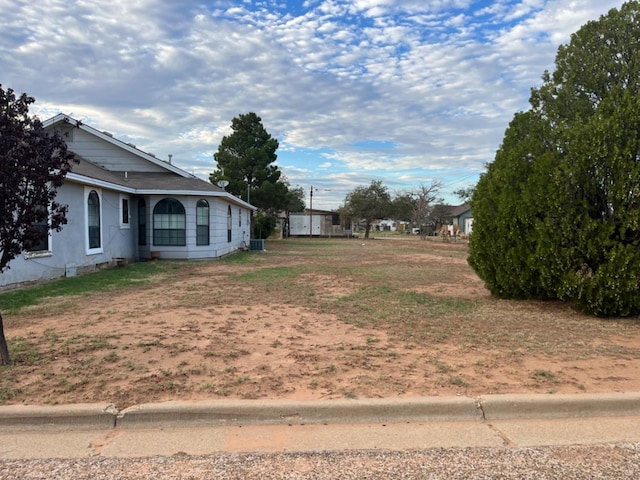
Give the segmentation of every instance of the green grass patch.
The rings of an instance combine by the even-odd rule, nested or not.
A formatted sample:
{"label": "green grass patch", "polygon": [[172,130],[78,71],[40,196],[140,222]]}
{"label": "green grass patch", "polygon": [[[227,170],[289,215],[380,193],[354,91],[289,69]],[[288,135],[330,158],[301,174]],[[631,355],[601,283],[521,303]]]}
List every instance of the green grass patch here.
{"label": "green grass patch", "polygon": [[22,337],[14,337],[8,341],[11,358],[15,365],[32,365],[40,363],[42,359],[42,355],[40,351],[39,346],[35,343]]}
{"label": "green grass patch", "polygon": [[120,360],[120,356],[114,351],[111,351],[110,353],[106,355],[103,359],[105,362],[112,363],[116,362]]}
{"label": "green grass patch", "polygon": [[261,252],[239,252],[226,256],[220,259],[220,262],[224,263],[233,264],[251,264],[259,262],[261,259]]}
{"label": "green grass patch", "polygon": [[360,327],[389,328],[395,338],[403,342],[411,341],[420,344],[446,341],[452,334],[452,323],[466,316],[476,308],[476,301],[457,298],[435,297],[425,293],[419,293],[412,291],[398,290],[387,285],[364,286],[352,294],[335,300],[333,304],[325,307],[343,321]]}
{"label": "green grass patch", "polygon": [[552,372],[548,370],[540,369],[533,371],[532,378],[533,378],[539,381],[544,381],[555,382],[557,379],[556,375]]}
{"label": "green grass patch", "polygon": [[336,303],[339,310],[367,313],[369,321],[364,323],[377,323],[382,320],[409,321],[424,318],[429,318],[468,314],[474,309],[476,304],[474,301],[456,298],[448,298],[436,297],[423,293],[419,293],[411,291],[397,290],[386,285],[379,286],[366,286],[361,288],[355,293],[338,299]]}
{"label": "green grass patch", "polygon": [[13,400],[17,398],[22,394],[22,390],[18,388],[14,388],[6,386],[0,386],[0,404],[3,404],[9,401]]}
{"label": "green grass patch", "polygon": [[458,376],[457,376],[450,379],[450,384],[460,387],[469,388],[470,384]]}
{"label": "green grass patch", "polygon": [[117,348],[109,342],[109,339],[114,338],[119,338],[119,335],[96,335],[74,334],[62,343],[62,348],[66,350],[67,354],[76,354],[82,352],[93,351],[107,349],[112,349]]}
{"label": "green grass patch", "polygon": [[4,312],[11,314],[18,313],[23,307],[37,305],[44,299],[88,294],[96,292],[112,291],[146,283],[156,276],[182,267],[185,262],[139,262],[122,267],[106,269],[84,275],[53,280],[40,285],[21,288],[0,293],[0,306]]}

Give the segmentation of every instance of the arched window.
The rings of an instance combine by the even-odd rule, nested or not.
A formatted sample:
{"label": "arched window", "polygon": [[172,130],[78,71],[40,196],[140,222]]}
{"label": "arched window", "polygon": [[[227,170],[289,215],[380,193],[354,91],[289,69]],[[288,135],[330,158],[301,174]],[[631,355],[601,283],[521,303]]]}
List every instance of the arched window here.
{"label": "arched window", "polygon": [[229,244],[232,240],[232,212],[230,204],[228,207],[227,222],[227,240]]}
{"label": "arched window", "polygon": [[182,204],[178,200],[171,198],[165,198],[156,204],[153,211],[153,244],[159,246],[186,246],[186,219],[185,210]]}
{"label": "arched window", "polygon": [[88,236],[88,246],[89,250],[101,248],[101,216],[100,199],[99,195],[95,190],[91,190],[87,198],[87,214]]}
{"label": "arched window", "polygon": [[197,201],[196,210],[196,245],[210,245],[209,226],[209,205],[207,201],[203,199]]}

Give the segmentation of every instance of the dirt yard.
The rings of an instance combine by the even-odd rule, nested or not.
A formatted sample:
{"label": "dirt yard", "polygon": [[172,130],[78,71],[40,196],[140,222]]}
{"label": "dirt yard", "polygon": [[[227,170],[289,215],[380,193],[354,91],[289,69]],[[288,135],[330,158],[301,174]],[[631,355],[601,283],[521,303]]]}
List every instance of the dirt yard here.
{"label": "dirt yard", "polygon": [[166,263],[167,270],[144,285],[71,298],[57,298],[5,318],[5,332],[18,364],[0,369],[0,403],[50,404],[85,402],[109,402],[121,409],[139,403],[177,399],[234,398],[276,398],[309,399],[462,395],[472,396],[491,393],[589,393],[640,390],[640,319],[591,319],[560,303],[503,301],[492,298],[466,262],[467,244],[412,238],[368,240],[292,240],[267,242],[267,252],[239,254],[221,261]]}

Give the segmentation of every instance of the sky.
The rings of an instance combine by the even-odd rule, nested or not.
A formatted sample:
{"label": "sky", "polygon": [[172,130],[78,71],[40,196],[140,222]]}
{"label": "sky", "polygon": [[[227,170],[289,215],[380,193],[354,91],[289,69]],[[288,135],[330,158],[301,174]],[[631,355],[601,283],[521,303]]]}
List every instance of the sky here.
{"label": "sky", "polygon": [[581,26],[624,4],[620,0],[281,0],[0,0],[0,85],[36,98],[30,112],[43,120],[62,112],[158,156],[206,180],[216,166],[213,156],[223,136],[229,135],[232,118],[255,111],[267,131],[279,141],[277,165],[292,186],[304,188],[308,208],[311,187],[314,209],[337,209],[351,190],[381,180],[393,196],[439,182],[441,199],[453,205],[462,203],[454,191],[474,185],[499,148],[506,128],[516,112],[527,110],[531,88],[539,86],[545,70],[553,71],[556,52]]}

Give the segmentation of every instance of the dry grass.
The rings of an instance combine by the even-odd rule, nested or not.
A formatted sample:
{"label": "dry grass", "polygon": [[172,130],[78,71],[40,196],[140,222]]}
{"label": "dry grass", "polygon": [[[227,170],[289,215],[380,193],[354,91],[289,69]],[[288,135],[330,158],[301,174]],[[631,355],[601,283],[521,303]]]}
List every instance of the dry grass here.
{"label": "dry grass", "polygon": [[242,398],[303,398],[364,397],[525,392],[561,392],[640,391],[640,322],[636,319],[599,319],[587,317],[558,302],[518,302],[493,299],[466,263],[466,243],[444,243],[437,239],[391,238],[377,240],[305,239],[267,242],[267,252],[239,254],[222,261],[175,263],[163,273],[156,271],[144,282],[72,298],[49,299],[5,316],[6,332],[16,364],[0,371],[0,403],[45,403],[107,401],[122,407],[135,403],[181,398],[237,397]]}

